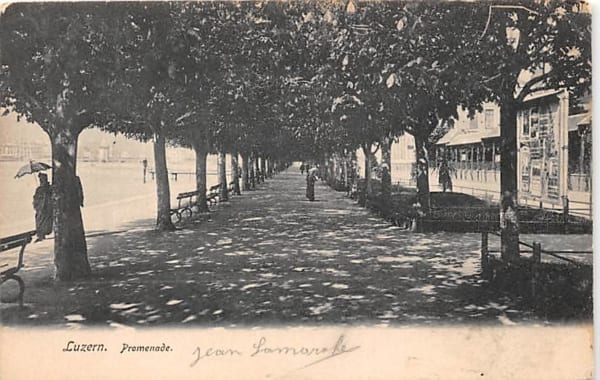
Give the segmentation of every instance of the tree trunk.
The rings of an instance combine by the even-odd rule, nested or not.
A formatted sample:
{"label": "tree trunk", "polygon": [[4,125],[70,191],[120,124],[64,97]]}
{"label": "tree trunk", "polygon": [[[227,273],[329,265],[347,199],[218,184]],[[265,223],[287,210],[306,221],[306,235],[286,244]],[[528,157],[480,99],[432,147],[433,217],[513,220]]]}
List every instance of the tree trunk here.
{"label": "tree trunk", "polygon": [[255,156],[254,160],[255,169],[255,173],[256,183],[259,184],[261,183],[261,177],[260,173],[259,160],[258,156]]}
{"label": "tree trunk", "polygon": [[198,192],[197,201],[198,205],[197,205],[199,212],[209,212],[206,196],[207,188],[206,164],[207,160],[208,150],[207,144],[203,141],[198,141],[193,146],[195,151],[196,159],[196,189]]}
{"label": "tree trunk", "polygon": [[371,147],[369,143],[368,147],[366,144],[362,147],[365,158],[365,163],[364,161],[365,167],[364,171],[365,179],[365,184],[366,182],[365,188],[366,194],[369,195],[372,193],[371,168],[372,158]]}
{"label": "tree trunk", "polygon": [[222,151],[218,153],[218,170],[220,187],[219,192],[219,201],[222,202],[228,201],[228,186],[226,172],[226,154]]}
{"label": "tree trunk", "polygon": [[248,155],[243,153],[241,154],[242,162],[242,190],[245,191],[250,191],[249,172],[248,167],[249,169]]}
{"label": "tree trunk", "polygon": [[[516,135],[517,131],[516,118],[516,105],[514,101],[502,102],[501,109],[501,145],[500,149],[501,159],[500,165],[501,175],[501,193],[502,198],[512,198],[514,205],[517,206],[517,170],[518,166],[517,159],[517,142]],[[501,256],[504,261],[513,261],[519,258],[519,248],[518,246],[519,232],[518,228],[507,228],[505,223],[501,223]],[[518,212],[515,212],[516,222],[518,227]]]}
{"label": "tree trunk", "polygon": [[171,220],[170,213],[170,191],[167,167],[166,157],[165,136],[159,133],[155,133],[153,145],[154,150],[155,168],[157,195],[157,210],[156,229],[160,231],[172,231],[176,229]]}
{"label": "tree trunk", "polygon": [[418,135],[414,135],[416,152],[417,178],[416,177],[417,185],[417,197],[420,204],[423,209],[429,209],[431,205],[430,200],[428,162],[428,156],[425,144],[425,138],[417,134]]}
{"label": "tree trunk", "polygon": [[391,177],[391,147],[392,141],[389,137],[384,137],[381,142],[382,156],[382,170],[381,174],[382,190],[382,195],[386,201],[391,198],[391,188],[392,184]]}
{"label": "tree trunk", "polygon": [[87,255],[87,248],[80,206],[81,202],[76,171],[77,143],[79,132],[75,132],[68,129],[63,129],[50,136],[51,140],[53,166],[52,185],[54,230],[55,234],[54,245],[54,261],[56,268],[56,279],[64,281],[69,281],[90,276],[91,270]]}
{"label": "tree trunk", "polygon": [[347,190],[351,185],[350,182],[348,157],[345,155],[342,162],[343,164],[342,168],[343,172],[343,176],[344,186]]}
{"label": "tree trunk", "polygon": [[248,161],[248,168],[250,179],[250,186],[252,190],[256,189],[256,175],[254,165],[254,156],[250,154],[250,158]]}
{"label": "tree trunk", "polygon": [[273,162],[271,158],[267,158],[266,165],[267,163],[267,169],[268,177],[271,178],[273,177]]}
{"label": "tree trunk", "polygon": [[260,164],[261,178],[264,183],[266,176],[266,167],[265,160],[264,156],[261,156],[260,159]]}
{"label": "tree trunk", "polygon": [[239,168],[238,161],[238,154],[239,153],[235,152],[231,154],[231,175],[232,181],[234,185],[233,188],[234,194],[239,195],[241,194],[240,189],[239,182],[239,178],[240,174],[238,168]]}
{"label": "tree trunk", "polygon": [[332,156],[330,156],[326,158],[325,162],[325,166],[327,183],[331,186],[332,186],[333,182],[332,183],[333,178],[332,178],[334,162]]}
{"label": "tree trunk", "polygon": [[264,161],[265,165],[265,177],[267,178],[271,178],[270,167],[270,161],[268,157],[265,157]]}
{"label": "tree trunk", "polygon": [[351,187],[355,184],[357,177],[359,173],[357,173],[357,158],[356,151],[352,150],[350,154],[349,163],[349,186]]}

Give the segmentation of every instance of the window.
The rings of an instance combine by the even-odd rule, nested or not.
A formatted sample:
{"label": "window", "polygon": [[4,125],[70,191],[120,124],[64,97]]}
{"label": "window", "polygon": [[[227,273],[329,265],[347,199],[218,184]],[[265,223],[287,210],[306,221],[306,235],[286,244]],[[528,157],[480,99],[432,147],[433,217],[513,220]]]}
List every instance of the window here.
{"label": "window", "polygon": [[538,127],[539,123],[539,115],[537,106],[530,109],[529,128],[529,134],[531,138],[536,138],[537,136]]}
{"label": "window", "polygon": [[495,128],[495,113],[493,109],[486,109],[484,114],[485,118],[485,128],[487,129],[491,129]]}
{"label": "window", "polygon": [[529,123],[530,119],[529,121],[530,114],[529,116],[529,110],[524,110],[522,113],[522,135],[528,137],[530,132],[528,131],[530,130]]}
{"label": "window", "polygon": [[477,119],[478,118],[474,117],[473,118],[469,120],[469,128],[472,129],[476,129],[478,128],[478,124]]}

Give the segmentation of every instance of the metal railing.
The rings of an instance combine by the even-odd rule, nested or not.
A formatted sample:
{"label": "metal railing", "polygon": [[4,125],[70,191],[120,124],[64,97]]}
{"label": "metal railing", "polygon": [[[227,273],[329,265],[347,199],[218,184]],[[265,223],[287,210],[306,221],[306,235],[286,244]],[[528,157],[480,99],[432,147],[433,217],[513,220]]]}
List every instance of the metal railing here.
{"label": "metal railing", "polygon": [[[541,262],[541,255],[544,254],[570,263],[578,266],[589,265],[566,257],[564,255],[572,254],[583,255],[592,255],[594,251],[586,250],[552,250],[542,249],[541,243],[537,242],[529,243],[519,240],[518,242],[520,246],[525,246],[531,250],[518,251],[521,253],[532,253],[533,261]],[[491,253],[501,253],[501,250],[489,250],[489,240],[488,233],[500,237],[501,237],[501,234],[493,231],[484,231],[482,234],[481,253],[482,257],[482,261]]]}
{"label": "metal railing", "polygon": [[[530,266],[531,273],[530,284],[530,294],[533,299],[538,293],[538,285],[540,282],[541,267],[543,254],[566,262],[579,268],[583,268],[590,265],[563,256],[567,254],[590,255],[594,253],[592,251],[582,250],[550,250],[542,249],[541,243],[537,242],[531,244],[518,240],[519,246],[524,246],[530,249],[524,251],[518,250],[522,253],[531,253]],[[490,250],[489,245],[488,234],[492,234],[501,237],[501,234],[490,231],[482,231],[481,252],[481,262],[482,274],[485,278],[490,279],[492,275],[490,272],[489,258],[491,253],[502,253],[502,250]]]}

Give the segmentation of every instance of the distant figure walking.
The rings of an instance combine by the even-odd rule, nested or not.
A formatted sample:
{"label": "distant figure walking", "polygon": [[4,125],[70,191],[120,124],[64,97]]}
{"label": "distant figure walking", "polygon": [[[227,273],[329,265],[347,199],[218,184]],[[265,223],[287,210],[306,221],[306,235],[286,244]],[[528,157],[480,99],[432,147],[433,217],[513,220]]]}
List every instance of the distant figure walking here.
{"label": "distant figure walking", "polygon": [[301,175],[303,175],[305,170],[305,165],[303,162],[300,166]]}
{"label": "distant figure walking", "polygon": [[309,201],[314,201],[315,199],[315,194],[314,187],[316,180],[316,169],[312,168],[314,169],[309,170],[306,179],[307,185],[306,192],[306,196]]}
{"label": "distant figure walking", "polygon": [[145,157],[142,161],[143,169],[143,183],[146,183],[146,179],[147,171],[148,162],[146,158]]}
{"label": "distant figure walking", "polygon": [[33,205],[35,212],[35,220],[37,237],[36,242],[44,239],[46,235],[48,235],[52,232],[53,224],[52,193],[51,187],[48,181],[48,176],[44,173],[40,173],[38,176],[40,181],[40,185],[35,191],[33,199]]}
{"label": "distant figure walking", "polygon": [[439,168],[439,172],[438,181],[444,192],[448,190],[452,193],[452,180],[451,178],[449,166],[447,160],[444,159],[441,164]]}

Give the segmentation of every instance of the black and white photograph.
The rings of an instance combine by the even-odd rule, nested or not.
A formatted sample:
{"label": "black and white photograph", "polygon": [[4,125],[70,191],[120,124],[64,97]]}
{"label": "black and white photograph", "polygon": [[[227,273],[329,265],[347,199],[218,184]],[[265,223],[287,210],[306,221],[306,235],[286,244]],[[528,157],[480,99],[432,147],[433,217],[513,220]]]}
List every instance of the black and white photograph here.
{"label": "black and white photograph", "polygon": [[592,4],[578,0],[395,1],[323,0],[19,2],[0,4],[0,379],[93,379],[592,379],[594,375],[593,294]]}

